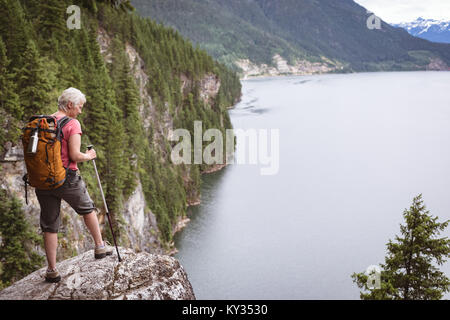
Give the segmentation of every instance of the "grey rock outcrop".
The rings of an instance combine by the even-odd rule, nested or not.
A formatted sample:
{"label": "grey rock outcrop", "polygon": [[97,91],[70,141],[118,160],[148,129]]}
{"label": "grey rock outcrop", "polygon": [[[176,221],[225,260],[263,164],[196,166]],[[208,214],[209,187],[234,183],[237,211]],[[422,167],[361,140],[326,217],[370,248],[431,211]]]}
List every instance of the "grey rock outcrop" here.
{"label": "grey rock outcrop", "polygon": [[118,262],[116,253],[101,260],[95,260],[93,250],[88,251],[76,257],[58,263],[57,267],[62,279],[59,283],[53,284],[44,281],[46,267],[38,270],[0,292],[0,300],[108,300],[112,299],[143,300],[194,300],[195,296],[191,285],[183,268],[176,259],[166,255],[155,255],[143,252],[136,253],[130,249],[119,248],[123,262]]}
{"label": "grey rock outcrop", "polygon": [[2,162],[17,161],[22,161],[24,158],[23,149],[19,146],[13,146],[11,142],[6,142],[4,146],[5,151],[4,155],[0,156],[0,161]]}

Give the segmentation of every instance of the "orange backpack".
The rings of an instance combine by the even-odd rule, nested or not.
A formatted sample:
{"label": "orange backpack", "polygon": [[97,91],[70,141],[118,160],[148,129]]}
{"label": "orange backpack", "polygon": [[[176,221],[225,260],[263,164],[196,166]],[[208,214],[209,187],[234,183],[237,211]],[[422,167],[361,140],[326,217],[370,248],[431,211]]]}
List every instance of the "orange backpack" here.
{"label": "orange backpack", "polygon": [[[58,188],[64,184],[68,169],[63,166],[61,155],[61,140],[63,136],[62,128],[73,119],[66,116],[57,121],[55,116],[40,115],[31,117],[28,123],[23,129],[22,141],[24,152],[24,156],[27,172],[23,178],[26,190],[27,184],[39,189],[46,190],[50,190]],[[27,197],[27,189],[26,191],[26,199]]]}

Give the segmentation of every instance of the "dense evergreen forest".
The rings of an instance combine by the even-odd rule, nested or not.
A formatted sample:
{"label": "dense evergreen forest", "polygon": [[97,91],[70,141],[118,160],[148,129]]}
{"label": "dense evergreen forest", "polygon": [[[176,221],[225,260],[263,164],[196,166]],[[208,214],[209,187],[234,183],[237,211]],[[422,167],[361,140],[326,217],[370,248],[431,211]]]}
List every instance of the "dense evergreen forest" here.
{"label": "dense evergreen forest", "polygon": [[[202,120],[204,129],[217,128],[224,131],[232,126],[226,109],[239,100],[241,87],[238,77],[223,65],[215,61],[204,51],[195,47],[174,30],[137,15],[128,1],[60,0],[0,0],[0,153],[4,153],[4,145],[7,140],[20,145],[21,128],[32,114],[50,114],[57,110],[57,98],[67,87],[76,87],[86,94],[87,102],[79,119],[83,128],[82,151],[90,144],[94,144],[97,152],[97,164],[116,232],[120,235],[123,227],[122,205],[141,181],[148,207],[156,216],[162,244],[171,243],[173,224],[186,214],[187,199],[199,192],[200,175],[207,165],[173,165],[170,160],[171,143],[165,139],[161,141],[155,139],[154,127],[145,130],[138,106],[141,102],[138,86],[132,73],[125,47],[126,42],[135,48],[144,61],[149,82],[146,88],[157,111],[158,121],[165,116],[171,116],[175,128],[188,128],[193,133],[193,120]],[[0,215],[1,254],[0,271],[19,267],[18,276],[22,276],[37,266],[32,252],[19,244],[31,238],[25,222],[17,224],[17,230],[5,218],[20,213],[20,202],[5,200],[12,195],[1,192],[0,202],[3,206]],[[221,81],[220,91],[208,106],[200,98],[198,82],[207,74],[215,74]],[[79,165],[91,196],[97,204],[102,203],[91,164],[83,163]],[[96,39],[99,28],[105,29],[112,39],[109,51],[112,63],[106,63]],[[81,8],[81,29],[69,30],[66,24],[69,14],[65,11],[73,3]],[[182,93],[180,76],[188,77],[190,85]],[[7,259],[13,245],[18,259]],[[16,279],[9,275],[1,278],[4,283]],[[125,246],[127,239],[119,236]]]}
{"label": "dense evergreen forest", "polygon": [[268,19],[254,1],[229,0],[225,1],[171,0],[132,0],[133,5],[141,15],[150,17],[155,20],[175,28],[184,36],[190,39],[204,49],[215,58],[229,67],[238,70],[235,61],[239,59],[248,59],[257,64],[272,64],[272,57],[276,54],[280,54],[292,63],[295,58],[314,60],[321,60],[309,54],[301,47],[285,38],[285,32]]}

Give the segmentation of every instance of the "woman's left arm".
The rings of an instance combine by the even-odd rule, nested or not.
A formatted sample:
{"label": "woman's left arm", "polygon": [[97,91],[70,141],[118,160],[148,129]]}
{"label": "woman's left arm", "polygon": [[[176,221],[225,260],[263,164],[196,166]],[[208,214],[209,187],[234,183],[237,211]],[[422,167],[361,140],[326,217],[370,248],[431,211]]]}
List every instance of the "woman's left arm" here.
{"label": "woman's left arm", "polygon": [[[91,160],[95,158],[95,150],[90,150],[86,153],[84,153],[80,152],[81,144],[81,135],[79,134],[74,134],[72,135],[71,135],[68,142],[69,156],[70,160],[74,162],[83,162]],[[89,152],[92,151],[94,152]]]}

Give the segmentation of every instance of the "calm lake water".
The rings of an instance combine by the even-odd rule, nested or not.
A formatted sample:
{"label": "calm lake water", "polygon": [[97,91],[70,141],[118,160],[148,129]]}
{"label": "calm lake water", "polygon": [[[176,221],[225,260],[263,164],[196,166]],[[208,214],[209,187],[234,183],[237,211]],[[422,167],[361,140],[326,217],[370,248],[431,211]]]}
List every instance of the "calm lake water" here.
{"label": "calm lake water", "polygon": [[[193,286],[197,299],[359,299],[359,291],[350,276],[354,272],[364,272],[368,266],[384,262],[386,243],[400,233],[399,224],[403,222],[402,212],[412,204],[413,197],[421,193],[428,210],[442,221],[450,219],[450,72],[406,72],[267,78],[243,81],[243,99],[230,113],[234,129],[279,129],[279,172],[274,175],[262,175],[260,170],[268,165],[230,165],[222,171],[203,177],[201,205],[188,209],[191,221],[185,229],[176,235],[177,255]],[[450,266],[448,262],[440,269],[450,276]],[[443,235],[450,236],[449,227]]]}

